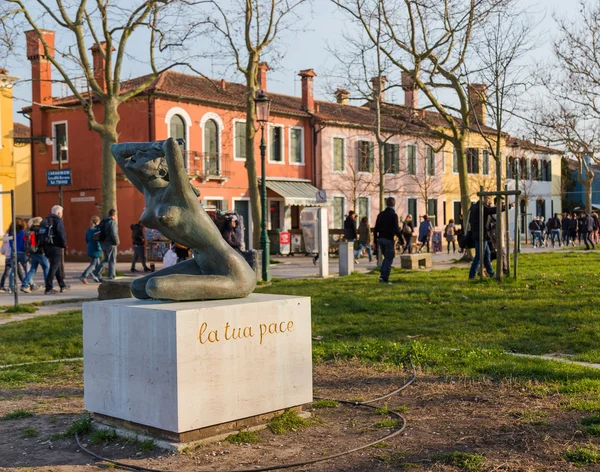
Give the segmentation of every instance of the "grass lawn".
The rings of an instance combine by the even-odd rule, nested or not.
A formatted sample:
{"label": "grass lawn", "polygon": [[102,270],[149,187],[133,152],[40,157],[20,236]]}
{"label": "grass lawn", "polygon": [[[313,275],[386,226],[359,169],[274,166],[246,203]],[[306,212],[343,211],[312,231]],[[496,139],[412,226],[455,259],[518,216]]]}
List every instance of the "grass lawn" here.
{"label": "grass lawn", "polygon": [[[312,343],[315,361],[354,358],[369,362],[380,362],[406,365],[409,353],[417,365],[432,373],[447,375],[486,376],[495,379],[508,379],[534,383],[539,391],[585,394],[600,391],[600,370],[539,360],[525,359],[507,355],[505,351],[533,354],[560,353],[581,360],[600,362],[600,311],[595,308],[600,299],[599,286],[600,254],[577,251],[523,255],[520,259],[520,280],[498,284],[492,280],[468,281],[466,268],[427,272],[394,270],[391,277],[393,286],[377,284],[377,275],[354,274],[348,277],[323,280],[275,280],[271,286],[258,288],[259,292],[311,296],[312,302],[313,336],[323,337]],[[81,312],[71,312],[0,326],[0,365],[38,360],[56,359],[81,356]],[[19,385],[60,369],[55,365],[0,369],[0,386]],[[600,408],[600,400],[592,401],[580,398],[587,408]]]}

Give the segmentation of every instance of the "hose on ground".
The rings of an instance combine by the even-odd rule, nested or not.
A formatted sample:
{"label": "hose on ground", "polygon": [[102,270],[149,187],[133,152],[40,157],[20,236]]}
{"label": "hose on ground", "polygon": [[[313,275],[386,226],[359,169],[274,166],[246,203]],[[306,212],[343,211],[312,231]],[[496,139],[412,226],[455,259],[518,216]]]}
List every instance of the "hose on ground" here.
{"label": "hose on ground", "polygon": [[[225,472],[261,472],[305,466],[341,457],[376,445],[393,438],[403,432],[407,424],[406,419],[399,413],[392,410],[388,410],[388,414],[402,421],[402,426],[381,438],[363,445],[357,447],[324,457],[292,463],[278,464],[259,468],[230,470]],[[373,409],[379,409],[372,404],[392,396],[404,390],[416,381],[417,376],[415,368],[411,358],[409,357],[413,375],[410,379],[399,388],[382,396],[366,401],[333,400],[339,403],[359,407],[365,407]],[[121,462],[103,457],[91,451],[83,446],[80,441],[78,434],[76,432],[75,437],[78,446],[82,451],[98,460],[117,466],[132,470],[152,472],[167,472],[160,469],[154,469]]]}

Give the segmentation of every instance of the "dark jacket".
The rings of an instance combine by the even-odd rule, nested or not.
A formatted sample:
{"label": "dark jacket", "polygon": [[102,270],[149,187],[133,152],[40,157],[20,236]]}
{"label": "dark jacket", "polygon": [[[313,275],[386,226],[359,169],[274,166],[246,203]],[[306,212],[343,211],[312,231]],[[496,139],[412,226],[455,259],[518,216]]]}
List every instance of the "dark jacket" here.
{"label": "dark jacket", "polygon": [[[480,216],[479,201],[478,201],[471,205],[470,212],[469,220],[470,228],[472,235],[475,241],[479,242],[479,230]],[[489,216],[496,213],[496,206],[484,206],[484,222],[486,222]],[[487,230],[484,223],[484,239],[488,238],[487,237]]]}
{"label": "dark jacket", "polygon": [[130,228],[132,232],[132,244],[135,245],[144,245],[145,241],[145,239],[142,225],[136,223],[130,225]]}
{"label": "dark jacket", "polygon": [[53,214],[51,214],[46,218],[48,227],[52,226],[52,243],[48,242],[47,246],[51,247],[55,247],[66,248],[67,246],[65,226],[61,218]]}
{"label": "dark jacket", "polygon": [[88,228],[85,235],[87,252],[88,257],[93,258],[98,258],[102,257],[102,250],[99,242],[94,240],[94,234],[98,231],[98,227],[96,226],[93,228]]}
{"label": "dark jacket", "polygon": [[118,227],[116,222],[112,217],[107,216],[101,221],[100,225],[103,226],[103,232],[104,238],[102,244],[110,245],[114,246],[118,246],[120,242],[118,234]]}
{"label": "dark jacket", "polygon": [[583,231],[586,232],[593,232],[594,230],[594,220],[592,216],[588,214],[587,213],[584,217],[583,226]]}
{"label": "dark jacket", "polygon": [[568,231],[570,227],[571,219],[566,217],[563,217],[561,221],[562,229],[564,231]]}
{"label": "dark jacket", "polygon": [[344,238],[348,241],[357,239],[357,235],[356,224],[355,220],[349,216],[348,216],[344,222]]}
{"label": "dark jacket", "polygon": [[242,241],[238,232],[236,232],[232,225],[229,223],[224,226],[222,233],[221,232],[222,236],[229,245],[236,251],[241,253]]}
{"label": "dark jacket", "polygon": [[540,231],[542,230],[540,222],[537,220],[532,220],[529,225],[529,230],[532,232],[536,231]]}
{"label": "dark jacket", "polygon": [[379,214],[377,218],[375,228],[374,227],[375,240],[381,238],[388,239],[393,241],[395,236],[399,235],[400,231],[398,220],[398,217],[395,211],[392,207],[387,207],[384,211]]}
{"label": "dark jacket", "polygon": [[361,222],[358,229],[358,239],[361,244],[369,245],[371,242],[371,232],[368,223],[364,223],[364,224]]}

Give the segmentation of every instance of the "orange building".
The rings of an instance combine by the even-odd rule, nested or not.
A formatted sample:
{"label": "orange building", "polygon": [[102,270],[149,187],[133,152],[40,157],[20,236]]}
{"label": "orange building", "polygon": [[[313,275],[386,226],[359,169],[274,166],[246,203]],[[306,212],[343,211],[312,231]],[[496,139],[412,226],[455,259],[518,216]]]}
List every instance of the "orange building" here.
{"label": "orange building", "polygon": [[[119,142],[161,140],[172,137],[185,139],[185,158],[191,181],[201,192],[200,200],[203,205],[224,210],[234,209],[245,217],[247,234],[251,234],[251,220],[245,160],[245,85],[213,80],[167,70],[140,94],[120,107]],[[98,134],[88,129],[86,117],[78,100],[73,96],[58,98],[52,96],[52,68],[35,36],[28,34],[27,56],[32,65],[32,106],[25,109],[31,116],[33,137],[37,139],[32,152],[33,184],[33,213],[45,217],[53,205],[60,203],[58,187],[47,185],[47,170],[71,169],[72,185],[63,186],[64,219],[68,242],[67,255],[72,256],[85,255],[84,234],[91,217],[99,214],[101,203],[101,140]],[[269,220],[269,229],[299,229],[299,216],[302,206],[316,204],[316,189],[313,185],[314,165],[314,137],[310,121],[315,106],[312,92],[313,70],[302,71],[302,98],[271,94],[271,119],[266,129]],[[144,197],[130,184],[118,169],[117,192],[120,239],[119,253],[131,252],[130,224],[137,221],[144,208]],[[267,92],[267,64],[261,64],[259,75],[260,86]],[[92,48],[95,68],[103,68],[102,58],[97,49]],[[122,94],[142,79],[138,78],[123,82],[121,89]],[[43,31],[46,41],[53,45],[54,32]],[[102,105],[94,104],[97,119],[102,120]],[[260,134],[255,141],[258,162]],[[45,142],[45,137],[55,138]]]}

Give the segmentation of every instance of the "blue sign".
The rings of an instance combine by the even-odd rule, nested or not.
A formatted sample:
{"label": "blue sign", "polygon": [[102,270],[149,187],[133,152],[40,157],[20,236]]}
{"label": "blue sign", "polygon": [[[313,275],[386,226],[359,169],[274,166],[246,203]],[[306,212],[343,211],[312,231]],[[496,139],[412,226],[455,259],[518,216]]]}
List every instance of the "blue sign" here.
{"label": "blue sign", "polygon": [[66,169],[62,170],[47,170],[47,186],[60,186],[71,185],[72,183],[71,173],[71,169]]}

